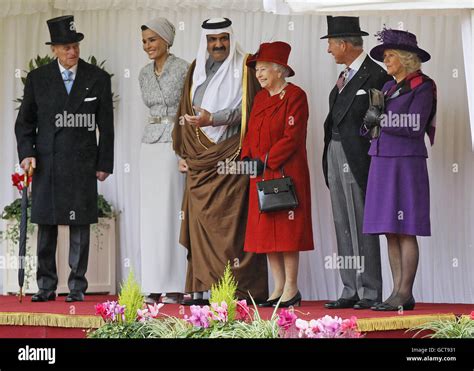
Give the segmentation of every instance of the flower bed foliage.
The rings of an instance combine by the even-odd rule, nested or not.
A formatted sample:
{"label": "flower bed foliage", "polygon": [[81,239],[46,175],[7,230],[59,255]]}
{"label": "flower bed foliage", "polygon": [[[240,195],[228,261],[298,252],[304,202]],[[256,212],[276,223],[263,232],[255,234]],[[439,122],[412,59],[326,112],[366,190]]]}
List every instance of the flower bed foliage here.
{"label": "flower bed foliage", "polygon": [[308,321],[298,318],[293,310],[282,309],[277,315],[278,307],[275,308],[269,321],[262,319],[253,300],[253,308],[248,307],[246,300],[238,300],[235,296],[237,285],[228,262],[221,280],[211,288],[210,306],[190,306],[191,315],[185,315],[181,318],[170,316],[160,312],[165,304],[146,305],[132,274],[128,278],[121,291],[118,302],[108,302],[96,305],[96,314],[101,315],[105,322],[103,326],[96,330],[91,330],[87,333],[89,338],[357,338],[361,337],[361,333],[357,330],[356,317],[344,320],[338,317],[326,316],[322,318]]}
{"label": "flower bed foliage", "polygon": [[433,332],[425,336],[431,338],[474,338],[474,311],[469,315],[458,316],[454,321],[450,320],[442,320],[432,321],[410,329],[409,331],[417,331],[414,337],[416,337],[421,331],[429,331]]}

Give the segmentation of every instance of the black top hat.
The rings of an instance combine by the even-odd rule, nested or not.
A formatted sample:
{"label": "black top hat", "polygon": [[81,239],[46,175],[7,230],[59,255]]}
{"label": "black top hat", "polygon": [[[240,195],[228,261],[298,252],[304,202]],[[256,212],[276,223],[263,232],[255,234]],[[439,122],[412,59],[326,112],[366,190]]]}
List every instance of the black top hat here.
{"label": "black top hat", "polygon": [[51,40],[50,42],[46,42],[47,45],[67,44],[79,42],[84,39],[84,34],[76,32],[74,20],[74,16],[70,15],[67,15],[47,20],[47,24],[49,29]]}
{"label": "black top hat", "polygon": [[340,16],[336,17],[331,16],[327,16],[328,31],[328,35],[321,37],[321,39],[332,38],[348,37],[357,36],[365,36],[369,35],[366,31],[361,31],[359,23],[359,18],[357,17]]}

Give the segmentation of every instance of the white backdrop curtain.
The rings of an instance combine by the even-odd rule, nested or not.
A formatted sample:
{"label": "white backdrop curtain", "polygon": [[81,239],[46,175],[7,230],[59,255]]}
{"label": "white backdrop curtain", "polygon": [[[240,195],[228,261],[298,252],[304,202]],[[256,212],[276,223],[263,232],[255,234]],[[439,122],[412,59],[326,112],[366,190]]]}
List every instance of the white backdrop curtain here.
{"label": "white backdrop curtain", "polygon": [[[302,87],[308,94],[310,113],[307,147],[311,174],[313,225],[316,251],[301,253],[299,280],[300,288],[305,299],[336,299],[342,288],[337,270],[325,268],[325,259],[336,252],[336,242],[329,196],[322,174],[321,161],[323,146],[323,122],[328,110],[328,95],[336,80],[340,69],[326,51],[326,42],[319,39],[326,31],[326,18],[322,15],[276,15],[263,12],[260,2],[244,2],[238,9],[235,1],[222,2],[220,8],[217,2],[201,1],[190,7],[190,1],[182,1],[173,6],[170,1],[161,2],[140,0],[90,1],[8,1],[0,17],[0,208],[9,203],[18,195],[9,182],[17,160],[14,127],[16,115],[14,99],[22,95],[22,83],[15,76],[15,69],[25,69],[31,57],[50,53],[44,42],[49,38],[45,20],[64,14],[74,14],[78,30],[86,35],[81,47],[81,56],[95,55],[100,60],[107,59],[106,69],[113,74],[113,91],[121,97],[115,109],[116,151],[114,174],[98,188],[120,213],[118,220],[117,281],[125,277],[131,266],[140,277],[139,198],[139,146],[147,111],[141,100],[137,79],[140,68],[148,62],[141,48],[140,25],[149,18],[160,15],[166,17],[177,26],[176,40],[171,52],[191,62],[196,55],[202,21],[210,17],[225,16],[232,19],[236,36],[246,51],[254,52],[262,41],[282,40],[291,44],[293,48],[289,63],[297,73],[291,81]],[[425,302],[474,302],[474,191],[474,163],[471,149],[461,31],[461,18],[466,15],[461,12],[423,16],[418,14],[382,12],[376,15],[361,15],[361,27],[372,35],[364,39],[367,51],[377,43],[373,36],[384,24],[396,28],[401,27],[415,33],[421,46],[429,51],[433,58],[422,68],[437,82],[439,99],[437,137],[428,162],[431,184],[431,216],[433,237],[419,239],[421,249],[419,270],[415,285],[415,298]],[[382,240],[384,294],[389,295],[391,288],[391,279],[384,237]],[[112,9],[103,8],[108,3]]]}
{"label": "white backdrop curtain", "polygon": [[474,62],[474,10],[470,10],[462,13],[462,37],[464,53],[464,60],[466,68],[466,81],[468,102],[471,130],[471,135],[472,149],[474,152]]}

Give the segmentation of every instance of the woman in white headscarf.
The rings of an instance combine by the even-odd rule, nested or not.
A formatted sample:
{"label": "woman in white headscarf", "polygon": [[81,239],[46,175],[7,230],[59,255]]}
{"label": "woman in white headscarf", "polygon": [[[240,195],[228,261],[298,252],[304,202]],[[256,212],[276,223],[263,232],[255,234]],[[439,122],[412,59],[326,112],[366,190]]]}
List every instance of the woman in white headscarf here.
{"label": "woman in white headscarf", "polygon": [[166,18],[155,18],[141,26],[142,34],[143,48],[152,62],[142,68],[139,78],[143,101],[150,110],[148,121],[143,133],[140,158],[140,217],[142,290],[149,295],[146,301],[151,304],[159,301],[161,295],[167,293],[164,302],[179,302],[184,289],[186,272],[186,250],[179,245],[180,214],[184,183],[184,177],[179,172],[177,166],[178,159],[173,151],[171,134],[189,63],[169,53],[175,34],[175,27]]}

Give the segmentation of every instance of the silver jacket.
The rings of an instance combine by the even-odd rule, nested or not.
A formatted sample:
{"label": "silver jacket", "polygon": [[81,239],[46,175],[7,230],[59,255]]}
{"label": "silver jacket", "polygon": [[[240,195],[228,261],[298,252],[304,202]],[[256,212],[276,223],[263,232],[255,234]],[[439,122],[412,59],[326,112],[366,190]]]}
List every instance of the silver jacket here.
{"label": "silver jacket", "polygon": [[139,81],[142,94],[142,98],[145,104],[150,110],[150,116],[148,123],[145,127],[142,138],[142,143],[164,143],[172,141],[171,137],[174,121],[180,100],[185,79],[189,66],[187,62],[170,53],[166,61],[160,76],[156,75],[154,69],[154,61],[143,67],[139,75]]}

